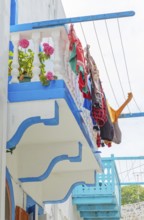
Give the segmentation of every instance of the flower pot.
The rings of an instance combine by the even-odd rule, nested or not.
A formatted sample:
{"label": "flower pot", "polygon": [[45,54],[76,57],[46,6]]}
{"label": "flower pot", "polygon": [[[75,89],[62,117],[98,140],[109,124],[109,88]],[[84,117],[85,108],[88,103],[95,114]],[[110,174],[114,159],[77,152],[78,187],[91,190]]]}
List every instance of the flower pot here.
{"label": "flower pot", "polygon": [[24,76],[22,77],[18,77],[20,83],[29,82],[31,81],[31,77],[29,76]]}

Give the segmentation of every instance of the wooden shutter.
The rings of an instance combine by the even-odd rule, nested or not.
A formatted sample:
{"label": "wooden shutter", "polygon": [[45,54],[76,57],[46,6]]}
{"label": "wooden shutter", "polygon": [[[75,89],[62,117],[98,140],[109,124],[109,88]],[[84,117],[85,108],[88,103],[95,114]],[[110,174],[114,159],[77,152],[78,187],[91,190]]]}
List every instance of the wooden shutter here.
{"label": "wooden shutter", "polygon": [[15,215],[15,220],[29,220],[29,216],[27,212],[25,210],[18,206],[16,206]]}

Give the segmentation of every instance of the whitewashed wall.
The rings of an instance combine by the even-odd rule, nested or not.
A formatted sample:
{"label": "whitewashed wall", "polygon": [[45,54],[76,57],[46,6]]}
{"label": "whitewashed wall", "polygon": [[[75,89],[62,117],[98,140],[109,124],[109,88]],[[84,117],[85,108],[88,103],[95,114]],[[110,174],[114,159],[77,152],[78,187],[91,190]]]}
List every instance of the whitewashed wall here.
{"label": "whitewashed wall", "polygon": [[[61,0],[18,0],[18,22],[19,24],[23,23],[27,23],[41,21],[60,18],[65,18],[65,13],[62,5]],[[76,209],[76,207],[72,205],[72,200],[70,196],[69,198],[65,203],[61,203],[56,205],[48,205],[46,206],[45,211],[47,214],[47,220],[51,219],[52,220],[81,220],[79,213]],[[21,188],[13,180],[14,188],[15,199],[16,204],[24,208],[25,204],[25,195]]]}
{"label": "whitewashed wall", "polygon": [[54,205],[55,204],[51,205],[46,205],[45,208],[45,212],[48,213],[48,220],[82,220],[82,218],[80,218],[79,213],[76,208],[76,206],[72,205],[72,199],[70,196],[66,202]]}
{"label": "whitewashed wall", "polygon": [[18,206],[19,206],[25,210],[26,210],[26,196],[27,196],[26,194],[21,187],[19,182],[16,180],[14,179],[16,178],[12,178],[12,182],[14,194],[15,205]]}
{"label": "whitewashed wall", "polygon": [[62,5],[61,0],[18,0],[18,23],[26,23],[39,21],[50,20],[50,19],[63,18],[65,17],[65,13]]}

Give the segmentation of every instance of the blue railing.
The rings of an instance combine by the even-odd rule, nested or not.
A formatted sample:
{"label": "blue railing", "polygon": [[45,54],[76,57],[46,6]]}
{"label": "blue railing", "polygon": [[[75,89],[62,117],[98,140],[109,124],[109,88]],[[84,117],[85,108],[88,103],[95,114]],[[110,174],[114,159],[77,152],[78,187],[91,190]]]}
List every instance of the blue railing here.
{"label": "blue railing", "polygon": [[73,192],[73,196],[74,198],[79,197],[77,198],[87,197],[112,196],[114,196],[116,199],[117,204],[120,205],[120,181],[118,175],[116,166],[114,161],[113,158],[104,158],[102,159],[103,173],[98,173],[96,176],[96,184],[92,186],[81,185],[76,187]]}

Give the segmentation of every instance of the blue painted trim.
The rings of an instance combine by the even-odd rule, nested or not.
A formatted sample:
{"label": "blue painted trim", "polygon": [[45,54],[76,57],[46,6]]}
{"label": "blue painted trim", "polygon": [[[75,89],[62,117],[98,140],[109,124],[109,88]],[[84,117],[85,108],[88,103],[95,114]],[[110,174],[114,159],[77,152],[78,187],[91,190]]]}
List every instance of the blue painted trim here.
{"label": "blue painted trim", "polygon": [[23,135],[27,128],[35,124],[42,123],[47,126],[54,126],[59,124],[59,107],[56,101],[55,102],[55,114],[54,118],[48,119],[41,119],[40,116],[32,117],[25,120],[21,123],[13,137],[7,142],[7,149],[8,149],[12,148],[18,144]]}
{"label": "blue painted trim", "polygon": [[35,220],[36,216],[36,205],[34,205],[28,208],[27,209],[27,213],[30,214],[31,214],[31,220]]}
{"label": "blue painted trim", "polygon": [[111,156],[113,157],[107,157],[101,159],[103,160],[144,160],[144,156],[129,156],[117,157]]}
{"label": "blue painted trim", "polygon": [[77,156],[70,157],[67,155],[60,155],[54,158],[49,165],[47,169],[41,176],[35,177],[30,177],[20,178],[18,179],[22,182],[35,182],[44,181],[42,180],[47,179],[50,174],[52,170],[55,165],[56,164],[61,161],[64,160],[69,160],[71,162],[80,162],[82,158],[82,145],[79,141],[78,145],[79,143],[79,152]]}
{"label": "blue painted trim", "polygon": [[42,86],[41,82],[16,83],[10,84],[8,86],[8,98],[9,102],[19,102],[30,101],[39,100],[58,99],[65,99],[71,111],[74,116],[84,135],[92,151],[100,166],[101,166],[101,158],[95,146],[92,141],[84,122],[79,110],[76,105],[64,81],[65,80],[55,80],[51,82],[49,86]]}
{"label": "blue painted trim", "polygon": [[13,187],[10,174],[8,170],[8,168],[6,168],[6,178],[10,192],[11,206],[11,220],[15,220],[15,205],[14,194]]}
{"label": "blue painted trim", "polygon": [[86,22],[96,20],[101,20],[108,19],[119,18],[133,16],[135,15],[135,12],[133,11],[124,11],[126,12],[121,12],[111,13],[95,15],[85,16],[79,17],[67,18],[51,20],[39,22],[23,24],[16,25],[12,25],[10,28],[10,32],[17,32],[29,30],[36,29],[52,27],[58,26],[62,26],[66,24],[73,23]]}
{"label": "blue painted trim", "polygon": [[[81,181],[76,183],[75,183],[71,186],[69,190],[63,199],[52,201],[54,200],[51,200],[43,201],[44,204],[53,204],[62,203],[66,201],[67,201],[67,200],[72,193],[72,192],[76,186],[82,185],[83,184],[89,187],[94,187],[96,184],[96,182],[93,184],[87,184],[83,181]],[[95,178],[95,182],[96,180],[96,172],[94,174]]]}
{"label": "blue painted trim", "polygon": [[10,17],[10,25],[14,25],[18,23],[18,16],[17,11],[17,7],[18,3],[17,5],[17,0],[11,0],[11,4]]}
{"label": "blue painted trim", "polygon": [[18,0],[15,0],[16,4],[15,11],[15,25],[19,24],[18,23]]}
{"label": "blue painted trim", "polygon": [[121,182],[120,184],[121,186],[128,185],[144,185],[144,182]]}
{"label": "blue painted trim", "polygon": [[120,118],[126,118],[139,117],[144,117],[144,112],[140,112],[138,113],[128,113],[122,114],[121,113]]}
{"label": "blue painted trim", "polygon": [[27,212],[32,211],[32,208],[34,212],[35,211],[34,208],[35,210],[35,205],[39,206],[38,207],[38,215],[40,215],[44,214],[44,210],[40,205],[35,202],[37,201],[35,201],[28,195],[27,194],[26,201],[26,208]]}

